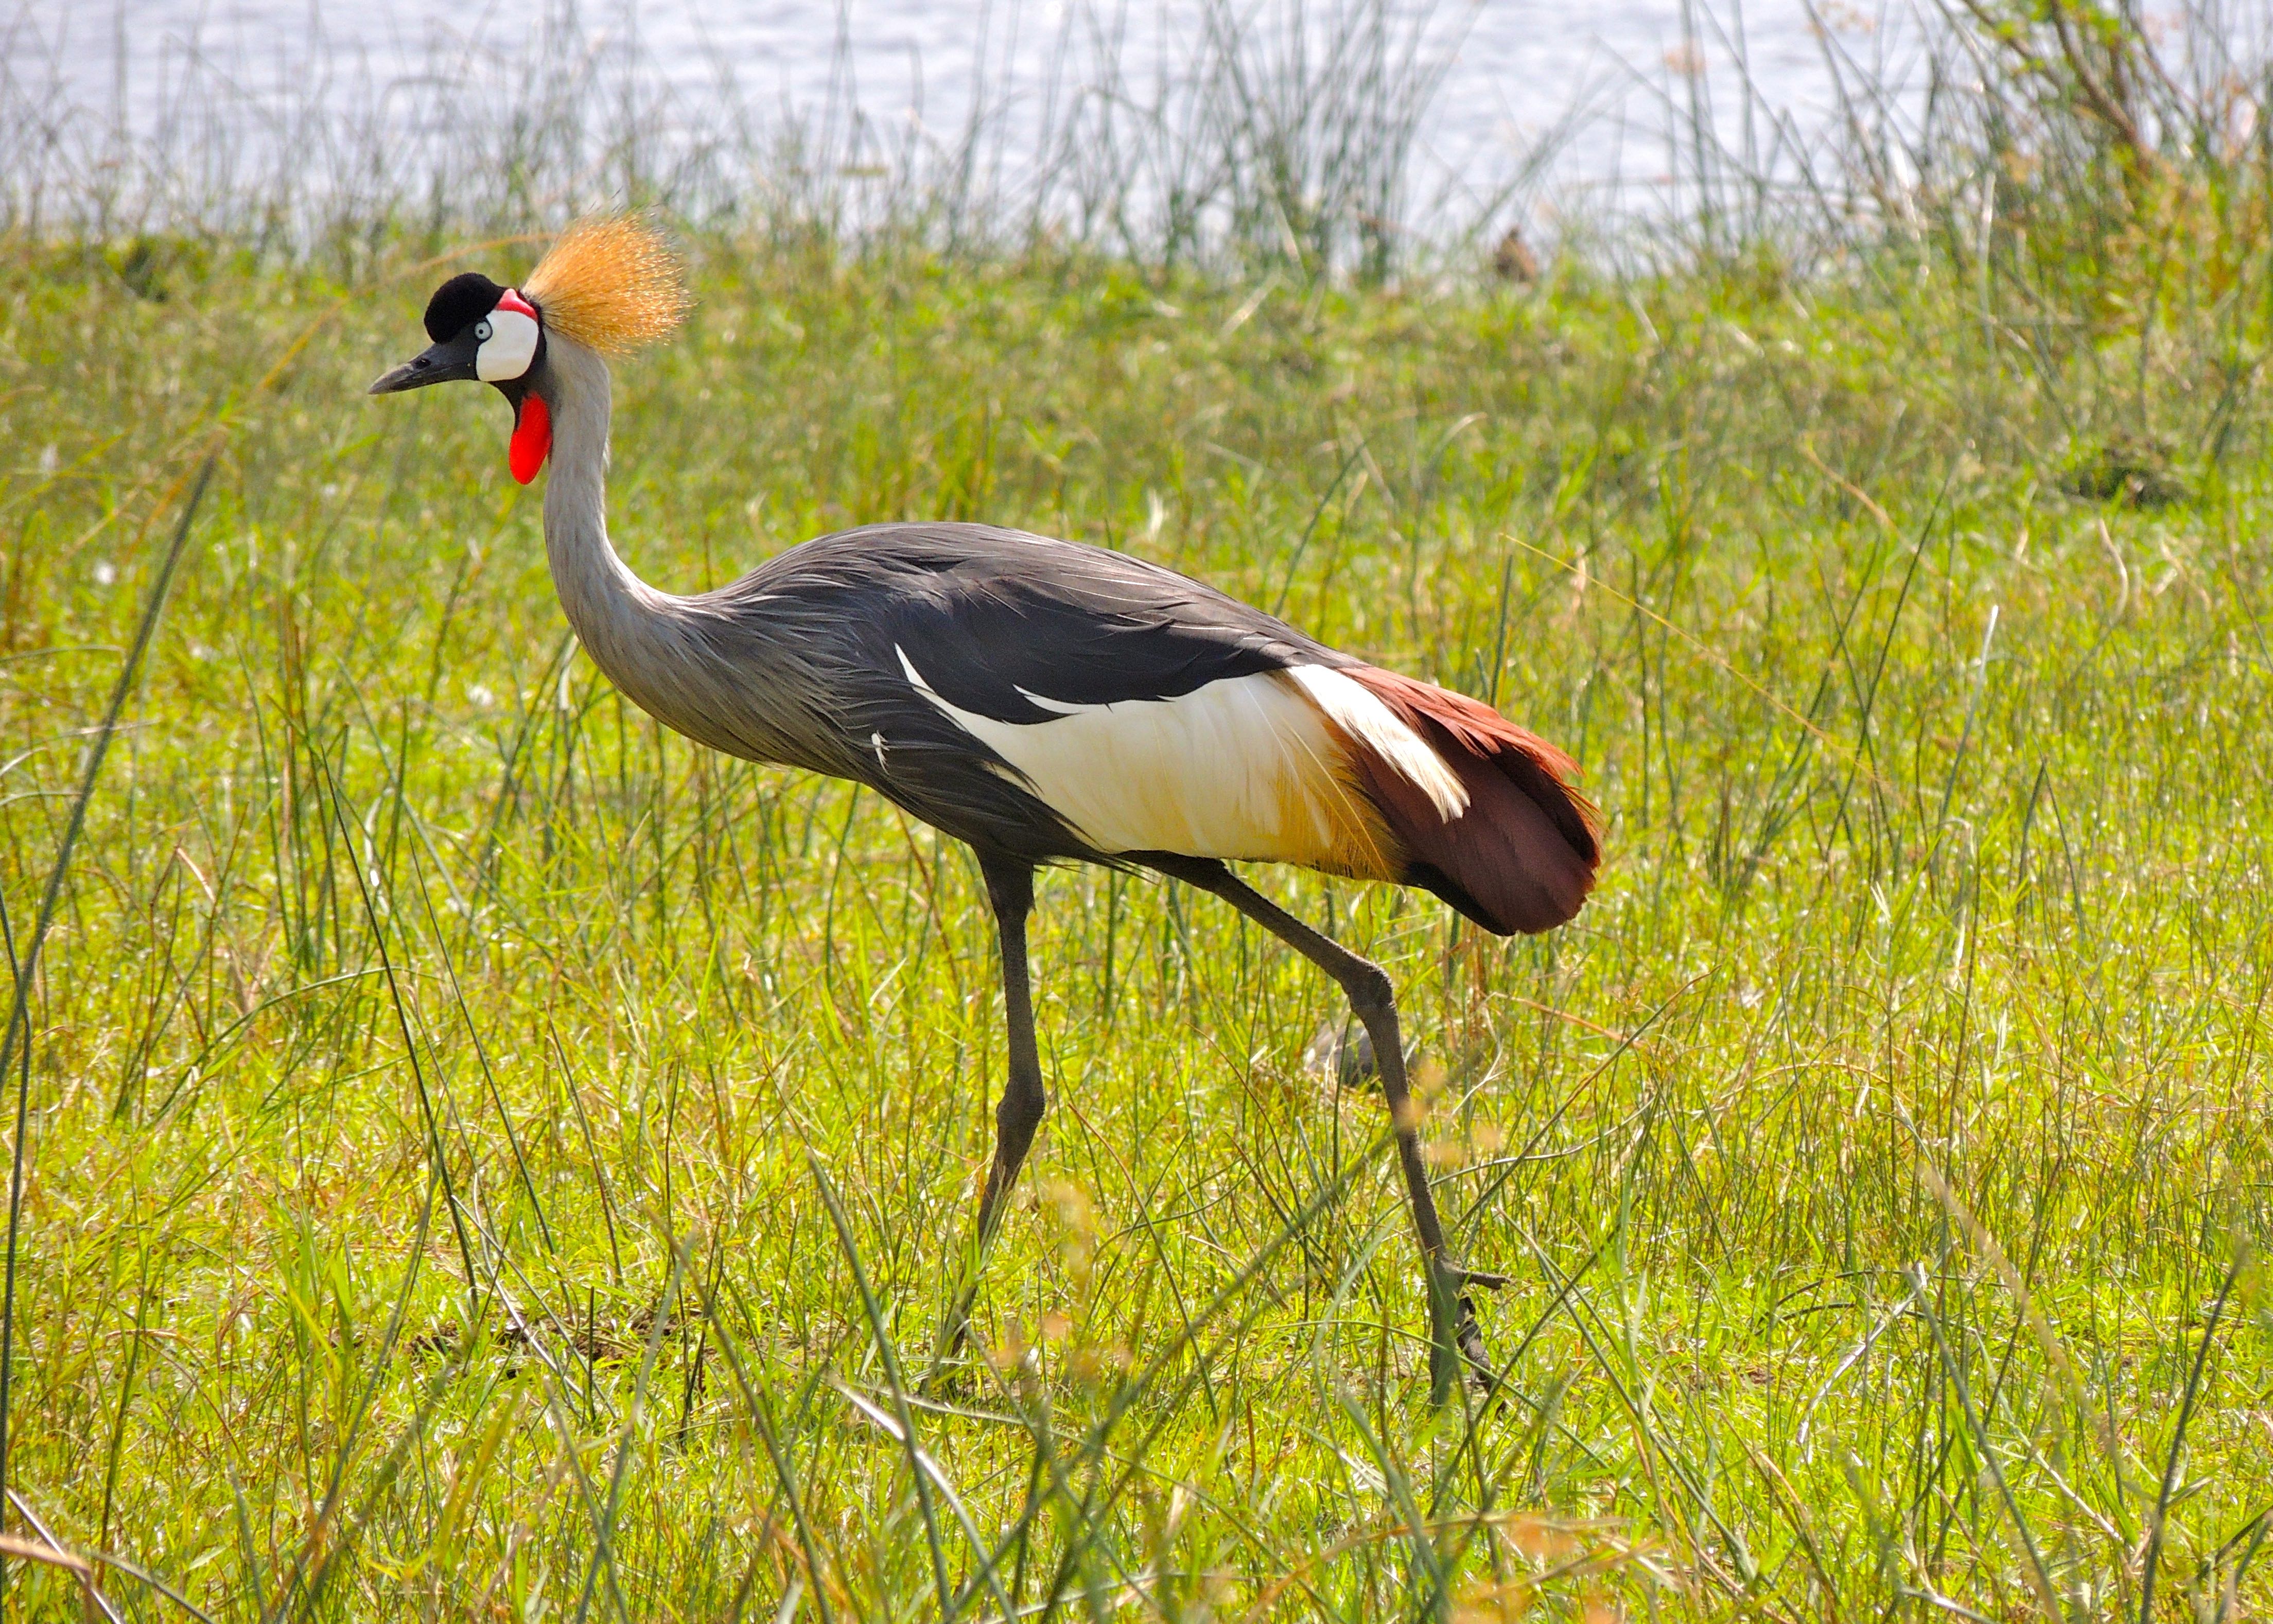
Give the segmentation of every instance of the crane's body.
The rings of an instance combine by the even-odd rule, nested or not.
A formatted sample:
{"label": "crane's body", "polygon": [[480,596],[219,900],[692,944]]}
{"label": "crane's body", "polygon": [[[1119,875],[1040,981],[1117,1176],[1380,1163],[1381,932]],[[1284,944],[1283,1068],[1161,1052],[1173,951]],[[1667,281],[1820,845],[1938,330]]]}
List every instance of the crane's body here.
{"label": "crane's body", "polygon": [[[1289,862],[1333,874],[1423,886],[1496,933],[1543,930],[1575,914],[1592,884],[1599,851],[1591,808],[1568,787],[1569,759],[1479,702],[1374,667],[1184,575],[1110,550],[972,523],[892,523],[845,531],[797,545],[723,589],[683,597],[649,588],[618,557],[605,527],[611,274],[655,275],[654,243],[625,222],[596,229],[605,253],[550,268],[579,240],[574,233],[519,293],[469,275],[446,283],[427,312],[434,349],[372,387],[379,393],[468,376],[494,382],[515,405],[513,468],[524,480],[551,462],[544,518],[550,568],[566,615],[593,661],[634,702],[675,730],[729,755],[812,770],[864,784],[977,852],[1001,935],[1012,1056],[973,1250],[983,1250],[1045,1108],[1027,987],[1025,924],[1036,866],[1075,860],[1152,868],[1225,898],[1336,976],[1369,1030],[1399,1132],[1400,1158],[1429,1271],[1433,1365],[1441,1395],[1458,1350],[1489,1372],[1464,1285],[1484,1281],[1449,1261],[1407,1113],[1403,1056],[1386,977],[1253,891],[1222,866],[1227,861]],[[971,1298],[968,1284],[948,1317],[947,1342],[959,1345]]]}

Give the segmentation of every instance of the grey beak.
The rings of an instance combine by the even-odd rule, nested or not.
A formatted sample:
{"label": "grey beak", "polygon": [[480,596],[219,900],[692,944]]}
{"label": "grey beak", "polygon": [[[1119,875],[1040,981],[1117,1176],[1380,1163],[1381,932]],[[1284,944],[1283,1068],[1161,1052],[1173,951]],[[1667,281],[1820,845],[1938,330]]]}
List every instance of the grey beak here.
{"label": "grey beak", "polygon": [[395,393],[447,381],[477,380],[476,360],[479,345],[470,328],[450,340],[433,345],[411,361],[386,372],[370,386],[367,392],[373,395]]}

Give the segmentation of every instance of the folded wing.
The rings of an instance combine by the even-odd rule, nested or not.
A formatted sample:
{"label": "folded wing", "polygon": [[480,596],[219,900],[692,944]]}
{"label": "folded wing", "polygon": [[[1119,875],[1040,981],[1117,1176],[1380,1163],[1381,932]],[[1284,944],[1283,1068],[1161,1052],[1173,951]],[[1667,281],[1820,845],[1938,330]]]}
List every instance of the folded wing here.
{"label": "folded wing", "polygon": [[[1364,664],[1189,579],[1106,550],[976,527],[893,527],[838,538],[844,568],[890,575],[874,623],[874,662],[903,679],[925,729],[881,715],[858,723],[884,772],[974,771],[1026,793],[1078,842],[1061,854],[1116,856],[1157,852],[1230,860],[1287,861],[1332,873],[1422,885],[1493,932],[1542,931],[1572,917],[1591,890],[1601,852],[1594,810],[1570,785],[1576,768],[1566,756],[1477,701]],[[941,825],[928,801],[971,799],[943,781],[884,786]],[[941,726],[979,748],[950,767],[953,752],[910,750],[914,733]]]}

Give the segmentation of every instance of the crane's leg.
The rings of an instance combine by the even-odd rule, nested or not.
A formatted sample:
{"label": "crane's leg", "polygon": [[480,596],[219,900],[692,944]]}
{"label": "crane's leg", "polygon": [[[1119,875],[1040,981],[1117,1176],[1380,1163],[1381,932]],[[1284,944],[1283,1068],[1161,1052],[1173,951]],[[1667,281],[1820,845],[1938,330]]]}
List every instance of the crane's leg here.
{"label": "crane's leg", "polygon": [[1027,954],[1027,923],[1033,902],[1033,868],[1029,865],[981,855],[981,867],[998,929],[1007,1019],[1008,1076],[996,1111],[996,1143],[971,1242],[964,1255],[960,1282],[938,1342],[940,1362],[960,1352],[965,1341],[981,1261],[1000,1220],[1002,1205],[1029,1150],[1046,1105],[1034,1034]]}
{"label": "crane's leg", "polygon": [[1429,1294],[1431,1401],[1442,1404],[1449,1395],[1462,1358],[1488,1392],[1497,1375],[1481,1335],[1467,1287],[1503,1285],[1503,1278],[1461,1269],[1449,1256],[1421,1153],[1392,984],[1381,967],[1309,927],[1240,880],[1219,861],[1147,853],[1143,861],[1231,904],[1322,968],[1339,984],[1371,1040],[1395,1132],[1399,1158],[1424,1259]]}

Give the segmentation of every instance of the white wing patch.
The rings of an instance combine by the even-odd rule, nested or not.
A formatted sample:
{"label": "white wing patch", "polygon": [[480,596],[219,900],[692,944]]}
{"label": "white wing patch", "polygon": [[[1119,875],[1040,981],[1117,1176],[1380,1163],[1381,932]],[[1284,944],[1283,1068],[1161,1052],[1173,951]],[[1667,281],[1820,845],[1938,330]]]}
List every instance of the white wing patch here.
{"label": "white wing patch", "polygon": [[1386,876],[1385,833],[1369,802],[1348,780],[1335,726],[1374,748],[1421,785],[1442,808],[1448,793],[1467,805],[1460,785],[1423,741],[1357,683],[1313,668],[1224,679],[1178,697],[1087,706],[1019,692],[1054,717],[1033,724],[1006,723],[956,707],[930,687],[903,650],[895,648],[906,676],[929,703],[1009,763],[1024,784],[1100,852],[1165,851],[1201,857],[1289,861],[1348,873]]}
{"label": "white wing patch", "polygon": [[1437,752],[1373,693],[1341,672],[1324,666],[1293,666],[1287,672],[1329,716],[1427,794],[1446,823],[1459,818],[1469,804],[1468,791]]}
{"label": "white wing patch", "polygon": [[[1076,714],[1089,707],[1061,702],[1035,694],[1022,687],[1013,684],[1014,688],[1021,696],[1038,708],[1062,716]],[[903,653],[902,658],[904,665],[906,657]]]}

